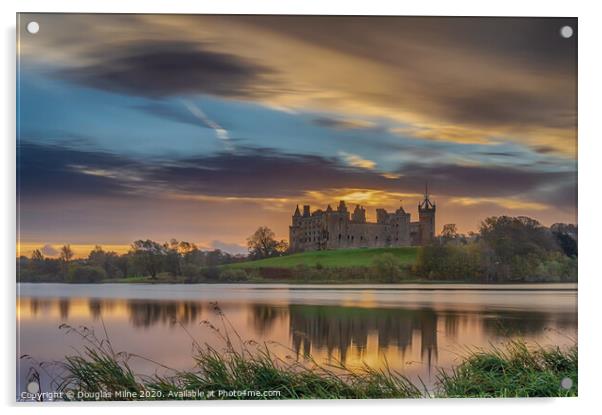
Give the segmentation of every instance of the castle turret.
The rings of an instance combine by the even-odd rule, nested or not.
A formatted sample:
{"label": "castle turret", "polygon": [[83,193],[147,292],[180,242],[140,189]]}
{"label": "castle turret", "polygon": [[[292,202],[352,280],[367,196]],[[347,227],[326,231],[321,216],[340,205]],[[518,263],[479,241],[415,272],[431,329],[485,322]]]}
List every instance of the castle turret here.
{"label": "castle turret", "polygon": [[294,213],[292,218],[292,222],[293,226],[298,226],[300,222],[301,216],[300,209],[299,211],[299,206],[297,205]]}
{"label": "castle turret", "polygon": [[311,216],[310,211],[310,205],[304,205],[303,208],[303,217],[309,217]]}
{"label": "castle turret", "polygon": [[425,186],[424,200],[418,204],[418,208],[420,228],[420,244],[424,245],[429,243],[435,238],[435,219],[436,205],[430,201],[428,191],[428,182]]}
{"label": "castle turret", "polygon": [[388,215],[387,211],[385,209],[379,208],[377,210],[376,208],[377,223],[382,224],[383,224],[387,223]]}
{"label": "castle turret", "polygon": [[358,204],[355,209],[352,215],[352,221],[356,223],[366,223],[366,213],[365,209]]}

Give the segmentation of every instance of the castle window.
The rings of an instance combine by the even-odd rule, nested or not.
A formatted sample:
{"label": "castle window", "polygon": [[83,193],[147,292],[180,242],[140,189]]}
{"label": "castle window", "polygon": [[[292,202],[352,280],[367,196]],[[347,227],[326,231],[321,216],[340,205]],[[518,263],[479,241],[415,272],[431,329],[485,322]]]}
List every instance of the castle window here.
{"label": "castle window", "polygon": [[378,236],[376,236],[375,238],[376,242],[378,240]]}
{"label": "castle window", "polygon": [[340,233],[338,236],[339,242],[341,240],[342,236]]}

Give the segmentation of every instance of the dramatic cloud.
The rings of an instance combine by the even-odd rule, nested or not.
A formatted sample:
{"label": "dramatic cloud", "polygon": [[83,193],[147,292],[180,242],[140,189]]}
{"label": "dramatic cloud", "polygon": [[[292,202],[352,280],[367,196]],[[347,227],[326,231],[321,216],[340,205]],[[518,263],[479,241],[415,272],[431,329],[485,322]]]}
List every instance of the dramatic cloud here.
{"label": "dramatic cloud", "polygon": [[17,167],[19,195],[23,198],[39,198],[62,195],[76,195],[80,197],[87,197],[101,195],[116,195],[125,193],[132,190],[125,184],[130,180],[135,178],[118,172],[125,170],[135,172],[141,165],[133,160],[117,156],[113,154],[99,151],[84,151],[57,145],[42,145],[29,142],[20,142],[17,149]]}
{"label": "dramatic cloud", "polygon": [[[292,209],[297,202],[322,207],[339,199],[367,205],[369,217],[376,207],[396,208],[401,203],[414,213],[427,180],[438,205],[438,223],[456,223],[464,230],[475,230],[479,220],[489,215],[511,214],[532,216],[545,222],[575,221],[577,188],[576,141],[577,20],[561,18],[477,18],[316,16],[118,15],[27,14],[20,17],[39,21],[43,35],[30,36],[20,24],[18,182],[22,235],[28,248],[72,242],[81,247],[99,242],[122,247],[135,238],[185,238],[206,246],[238,247],[259,224],[272,226],[279,237],[286,237]],[[572,39],[561,38],[558,30],[568,24],[576,30]]]}
{"label": "dramatic cloud", "polygon": [[[284,109],[322,111],[342,114],[317,120],[317,124],[337,129],[360,128],[375,116],[403,124],[418,132],[418,137],[435,140],[486,143],[504,138],[574,156],[576,136],[576,72],[577,34],[568,40],[559,36],[559,28],[567,24],[577,28],[576,18],[474,18],[323,16],[186,16],[182,15],[88,16],[38,15],[44,28],[44,39],[29,40],[23,48],[24,62],[37,61],[64,67],[60,72],[65,79],[95,88],[127,94],[155,97],[207,94],[229,98],[241,98]],[[68,33],[77,33],[77,37],[65,33],[64,26],[75,27]],[[81,37],[78,26],[87,27]]]}
{"label": "dramatic cloud", "polygon": [[225,198],[269,199],[298,198],[309,192],[325,189],[369,189],[395,193],[421,194],[426,180],[437,195],[460,198],[499,198],[518,197],[538,203],[552,202],[562,207],[573,206],[576,187],[576,174],[572,172],[551,172],[496,166],[423,165],[417,164],[405,165],[394,174],[384,174],[373,170],[373,165],[366,166],[367,160],[347,165],[334,158],[282,154],[269,149],[240,148],[238,152],[188,158],[170,159],[135,160],[102,152],[81,151],[71,148],[24,143],[19,148],[20,191],[30,196],[59,195],[63,194],[107,196],[140,195],[168,198],[172,194]]}
{"label": "dramatic cloud", "polygon": [[204,93],[230,97],[253,96],[259,93],[254,86],[262,76],[270,72],[266,68],[249,62],[234,55],[206,50],[201,43],[183,42],[156,41],[112,45],[112,56],[94,56],[94,64],[61,70],[58,74],[62,78],[88,86],[115,92],[153,97],[176,95],[187,95]]}

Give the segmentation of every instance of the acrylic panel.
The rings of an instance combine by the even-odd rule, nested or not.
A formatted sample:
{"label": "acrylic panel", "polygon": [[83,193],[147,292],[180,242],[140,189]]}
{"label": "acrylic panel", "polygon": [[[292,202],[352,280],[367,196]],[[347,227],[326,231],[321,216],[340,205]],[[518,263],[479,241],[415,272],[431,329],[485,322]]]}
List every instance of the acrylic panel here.
{"label": "acrylic panel", "polygon": [[111,14],[21,14],[17,15],[17,400],[341,399],[577,396],[577,18]]}

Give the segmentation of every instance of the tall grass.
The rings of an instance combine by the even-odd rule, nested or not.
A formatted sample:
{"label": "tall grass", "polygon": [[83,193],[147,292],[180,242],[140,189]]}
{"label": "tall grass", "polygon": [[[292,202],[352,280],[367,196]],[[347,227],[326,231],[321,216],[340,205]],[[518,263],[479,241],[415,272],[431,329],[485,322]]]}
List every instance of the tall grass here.
{"label": "tall grass", "polygon": [[[577,346],[564,351],[558,348],[541,348],[529,349],[522,341],[514,341],[502,348],[472,351],[452,371],[439,371],[435,391],[428,392],[424,385],[417,386],[401,374],[388,368],[377,369],[366,366],[350,369],[343,364],[327,365],[318,363],[309,356],[308,361],[301,363],[291,358],[283,358],[271,352],[277,345],[243,340],[216,304],[214,308],[219,318],[219,328],[208,321],[200,322],[220,339],[225,347],[218,349],[198,341],[182,326],[192,339],[195,368],[185,371],[172,369],[151,360],[158,368],[162,366],[167,374],[140,375],[131,370],[130,359],[144,357],[114,350],[106,330],[101,339],[89,328],[61,325],[62,329],[75,333],[84,339],[85,344],[78,354],[68,356],[60,364],[60,375],[55,377],[53,386],[70,400],[96,399],[129,400],[228,399],[348,399],[381,398],[460,397],[502,397],[577,396]],[[574,383],[571,389],[563,389],[560,384],[564,378],[570,378]],[[250,394],[237,391],[256,392]],[[261,391],[271,391],[267,395]]]}
{"label": "tall grass", "polygon": [[[576,345],[564,351],[557,347],[529,349],[523,341],[512,341],[503,348],[493,346],[490,350],[473,351],[465,357],[461,363],[450,371],[440,371],[438,377],[439,395],[445,397],[544,397],[577,396],[577,383],[578,357]],[[567,389],[561,386],[563,379],[570,379],[571,387]]]}
{"label": "tall grass", "polygon": [[[195,395],[197,399],[339,399],[384,398],[417,398],[422,396],[422,391],[402,375],[387,368],[375,369],[368,366],[353,370],[342,364],[334,365],[321,365],[309,356],[309,363],[301,363],[292,359],[281,358],[272,353],[268,343],[261,344],[251,341],[243,341],[216,304],[215,309],[222,326],[218,328],[206,320],[201,323],[209,328],[224,343],[224,350],[219,350],[205,343],[201,344],[191,336],[194,352],[195,367],[188,371],[171,370],[169,375],[154,375],[148,376],[136,375],[131,368],[129,362],[133,357],[144,358],[137,355],[114,351],[108,336],[101,340],[89,328],[78,329],[64,324],[62,328],[80,335],[87,343],[78,355],[66,357],[61,366],[63,374],[57,388],[68,397],[89,396],[102,392],[114,395],[119,391],[142,392],[146,399],[190,399],[186,391],[215,391],[213,395]],[[229,392],[246,391],[270,391],[270,395],[258,394],[218,394],[217,391]],[[123,399],[136,399],[126,395]]]}

